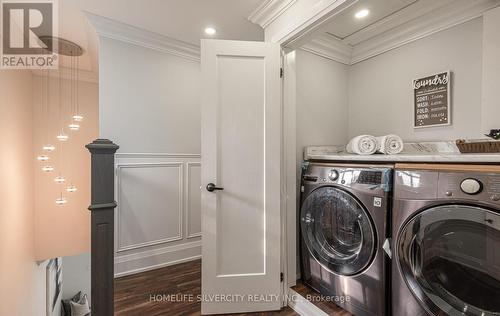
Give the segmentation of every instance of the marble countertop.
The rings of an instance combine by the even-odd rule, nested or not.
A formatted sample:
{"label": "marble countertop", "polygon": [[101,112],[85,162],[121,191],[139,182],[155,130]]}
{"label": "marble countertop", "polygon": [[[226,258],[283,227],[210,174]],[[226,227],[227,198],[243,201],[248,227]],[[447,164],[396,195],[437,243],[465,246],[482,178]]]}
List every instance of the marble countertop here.
{"label": "marble countertop", "polygon": [[305,148],[304,155],[304,160],[311,160],[345,161],[368,162],[443,162],[482,163],[500,163],[500,153],[468,154],[463,154],[452,149],[447,152],[413,152],[409,151],[394,155],[375,154],[371,155],[359,155],[346,153],[341,146],[311,146]]}

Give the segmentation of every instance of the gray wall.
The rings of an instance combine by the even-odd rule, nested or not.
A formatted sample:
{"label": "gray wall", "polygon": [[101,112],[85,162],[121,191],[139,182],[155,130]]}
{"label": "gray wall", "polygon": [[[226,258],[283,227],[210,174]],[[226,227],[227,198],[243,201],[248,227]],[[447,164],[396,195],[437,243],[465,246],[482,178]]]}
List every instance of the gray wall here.
{"label": "gray wall", "polygon": [[199,91],[200,69],[199,62],[162,51],[102,37],[99,56],[100,71],[99,98],[100,137],[111,139],[120,146],[116,159],[116,198],[117,203],[115,238],[115,275],[122,276],[199,258],[201,254],[200,165],[201,112]]}
{"label": "gray wall", "polygon": [[200,105],[199,82],[200,64],[195,62],[154,50],[106,38],[101,38],[99,59],[100,75],[100,136],[114,140],[120,147],[119,152],[160,153],[200,153]]}
{"label": "gray wall", "polygon": [[86,294],[90,304],[91,298],[91,269],[90,271],[91,257],[89,252],[81,255],[62,257],[63,288],[62,299],[69,299],[71,298],[80,291],[84,294]]}
{"label": "gray wall", "polygon": [[[349,72],[349,137],[367,133],[377,135],[396,133],[406,141],[421,140],[454,140],[458,138],[474,138],[482,136],[481,123],[482,18],[479,18],[453,28],[446,30],[351,66]],[[453,74],[452,79],[452,125],[448,127],[438,127],[413,130],[413,93],[411,82],[421,75],[432,74],[443,70],[451,70]]]}
{"label": "gray wall", "polygon": [[348,133],[348,83],[348,66],[298,49],[296,55],[296,129],[297,161],[299,165],[303,159],[302,155],[304,146],[313,145],[320,145],[343,144],[347,141]]}

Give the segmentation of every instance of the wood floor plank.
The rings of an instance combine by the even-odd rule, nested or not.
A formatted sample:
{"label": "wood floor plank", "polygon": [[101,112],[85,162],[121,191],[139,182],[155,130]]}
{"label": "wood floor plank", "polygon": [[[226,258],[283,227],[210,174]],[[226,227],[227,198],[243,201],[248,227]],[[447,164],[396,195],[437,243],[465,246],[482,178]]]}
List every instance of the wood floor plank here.
{"label": "wood floor plank", "polygon": [[[201,292],[201,259],[180,264],[115,279],[115,315],[126,316],[200,316],[201,304],[196,298]],[[281,311],[260,313],[232,314],[232,316],[298,316],[298,314],[289,307],[285,307]],[[175,295],[177,299],[173,301],[166,301],[159,298],[168,297],[171,295]]]}

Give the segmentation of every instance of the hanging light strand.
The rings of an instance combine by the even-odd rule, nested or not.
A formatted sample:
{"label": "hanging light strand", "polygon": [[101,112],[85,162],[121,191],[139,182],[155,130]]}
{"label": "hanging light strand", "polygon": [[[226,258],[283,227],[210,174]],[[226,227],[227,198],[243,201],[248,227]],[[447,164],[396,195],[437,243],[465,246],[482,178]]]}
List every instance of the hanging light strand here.
{"label": "hanging light strand", "polygon": [[80,112],[79,99],[79,70],[78,72],[79,66],[79,60],[80,56],[77,56],[76,59],[76,113],[73,117],[73,118],[75,122],[79,122],[83,121],[84,117],[83,116]]}

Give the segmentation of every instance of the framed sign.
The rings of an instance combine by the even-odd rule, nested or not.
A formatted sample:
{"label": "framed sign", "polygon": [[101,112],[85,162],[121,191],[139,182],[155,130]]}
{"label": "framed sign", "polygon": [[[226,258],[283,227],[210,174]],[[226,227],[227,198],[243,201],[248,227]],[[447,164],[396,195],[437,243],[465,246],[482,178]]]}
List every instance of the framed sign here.
{"label": "framed sign", "polygon": [[451,80],[450,71],[446,71],[413,80],[414,102],[414,128],[419,128],[436,126],[451,125],[451,109],[450,88]]}

